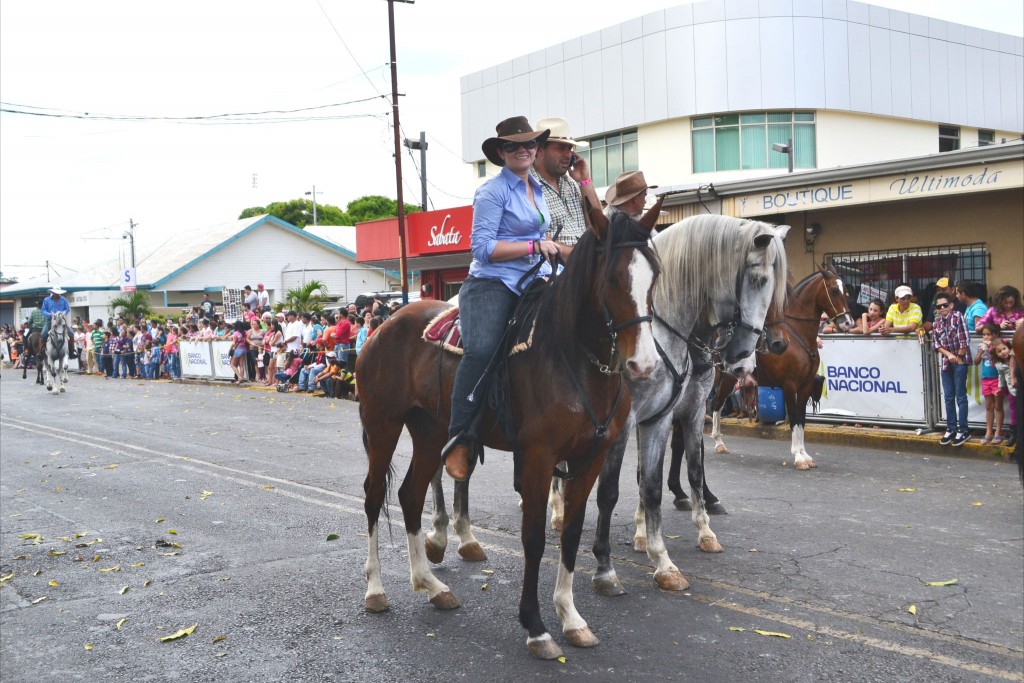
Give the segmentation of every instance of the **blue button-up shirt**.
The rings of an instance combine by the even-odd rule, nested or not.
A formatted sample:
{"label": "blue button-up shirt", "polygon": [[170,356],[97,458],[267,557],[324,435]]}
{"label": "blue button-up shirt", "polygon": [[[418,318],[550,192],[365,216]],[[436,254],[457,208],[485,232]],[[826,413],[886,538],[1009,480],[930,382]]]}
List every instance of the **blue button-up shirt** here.
{"label": "blue button-up shirt", "polygon": [[47,296],[44,300],[41,307],[41,311],[45,318],[50,319],[55,312],[62,312],[66,314],[70,314],[70,307],[68,302],[65,297],[59,296],[58,300],[54,301],[52,296]]}
{"label": "blue button-up shirt", "polygon": [[[507,261],[492,261],[490,257],[499,241],[514,242],[543,239],[550,223],[550,216],[540,183],[533,176],[528,176],[537,208],[528,200],[526,182],[503,166],[498,175],[486,182],[477,189],[474,199],[471,247],[473,258],[469,272],[473,277],[499,279],[515,293],[520,294],[515,286],[541,255],[528,256]],[[545,262],[536,275],[545,276],[550,274],[550,266]]]}

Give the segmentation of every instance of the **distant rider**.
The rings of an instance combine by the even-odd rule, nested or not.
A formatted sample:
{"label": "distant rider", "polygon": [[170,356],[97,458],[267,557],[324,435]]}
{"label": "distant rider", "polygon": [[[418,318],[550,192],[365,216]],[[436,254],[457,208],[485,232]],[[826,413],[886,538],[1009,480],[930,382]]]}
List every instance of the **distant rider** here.
{"label": "distant rider", "polygon": [[[45,319],[45,323],[42,330],[41,335],[43,342],[45,343],[51,328],[53,314],[59,312],[64,313],[66,319],[70,313],[70,307],[68,302],[63,295],[67,292],[57,285],[49,290],[50,296],[43,300],[41,311]],[[69,323],[65,328],[68,336],[69,358],[75,358],[77,355],[73,337],[73,332]]]}

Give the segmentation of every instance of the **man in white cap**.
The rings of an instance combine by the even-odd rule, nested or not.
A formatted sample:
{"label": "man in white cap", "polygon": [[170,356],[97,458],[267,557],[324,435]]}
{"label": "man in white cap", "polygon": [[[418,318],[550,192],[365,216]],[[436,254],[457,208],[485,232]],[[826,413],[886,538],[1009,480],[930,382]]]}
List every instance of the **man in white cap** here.
{"label": "man in white cap", "polygon": [[881,335],[900,334],[908,335],[914,333],[921,324],[923,319],[923,313],[919,305],[913,302],[913,291],[907,284],[897,286],[894,293],[896,301],[890,306],[886,315],[886,320],[879,329]]}
{"label": "man in white cap", "polygon": [[[70,307],[68,302],[63,295],[67,292],[59,286],[54,286],[49,291],[50,295],[43,302],[41,306],[41,311],[45,319],[45,322],[41,334],[42,339],[45,342],[50,331],[53,314],[58,312],[62,313],[67,317],[70,313]],[[73,358],[77,357],[74,341],[72,328],[69,323],[66,327],[66,331],[69,341],[69,357]]]}
{"label": "man in white cap", "polygon": [[643,212],[646,202],[648,190],[657,188],[657,185],[649,185],[641,171],[629,171],[621,174],[617,177],[615,183],[608,188],[605,200],[609,207],[622,212],[635,219],[639,218]]}
{"label": "man in white cap", "polygon": [[582,201],[583,197],[587,198],[592,206],[599,207],[600,202],[595,191],[586,160],[576,155],[576,150],[588,147],[588,142],[573,139],[568,122],[562,118],[547,118],[537,121],[535,130],[550,130],[549,138],[539,146],[534,164],[530,172],[540,183],[551,217],[547,237],[560,245],[560,254],[563,259],[567,258],[571,248],[587,229]]}

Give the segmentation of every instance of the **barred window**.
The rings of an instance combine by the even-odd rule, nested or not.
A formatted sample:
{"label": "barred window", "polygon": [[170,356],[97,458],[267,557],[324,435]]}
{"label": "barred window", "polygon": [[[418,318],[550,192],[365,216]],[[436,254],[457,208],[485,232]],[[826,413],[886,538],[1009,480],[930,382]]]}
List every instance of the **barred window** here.
{"label": "barred window", "polygon": [[816,168],[815,112],[750,112],[695,118],[691,120],[694,173],[743,169],[788,168],[788,155],[771,150],[773,144],[786,144],[793,139],[794,168]]}
{"label": "barred window", "polygon": [[953,284],[965,279],[987,287],[987,273],[991,268],[991,256],[985,243],[962,244],[877,251],[826,253],[825,260],[830,262],[846,285],[848,291],[863,306],[880,291],[886,304],[891,303],[894,288],[903,283],[910,284],[921,307],[926,310],[934,293],[936,280],[942,277],[949,277]]}
{"label": "barred window", "polygon": [[630,130],[605,136],[587,139],[590,147],[576,152],[588,162],[594,186],[604,186],[611,185],[620,173],[639,170],[638,155],[637,130]]}

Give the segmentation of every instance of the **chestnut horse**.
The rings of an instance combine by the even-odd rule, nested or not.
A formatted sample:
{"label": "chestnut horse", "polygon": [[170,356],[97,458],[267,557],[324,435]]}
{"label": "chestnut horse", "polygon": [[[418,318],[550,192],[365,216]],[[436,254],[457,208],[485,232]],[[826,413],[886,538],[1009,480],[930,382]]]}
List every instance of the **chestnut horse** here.
{"label": "chestnut horse", "polygon": [[[768,321],[765,326],[780,328],[789,343],[785,352],[777,355],[761,354],[757,357],[755,376],[759,385],[781,387],[792,432],[791,451],[796,469],[804,470],[817,466],[804,447],[804,427],[806,420],[806,406],[808,399],[820,400],[822,381],[817,373],[820,365],[817,343],[818,329],[822,312],[843,332],[852,329],[854,322],[848,310],[846,294],[843,283],[834,270],[823,264],[819,270],[794,285],[788,295],[784,315]],[[720,433],[720,415],[725,399],[735,383],[735,377],[723,373],[713,405],[713,424],[711,436],[715,441],[715,450],[719,453],[729,453]]]}
{"label": "chestnut horse", "polygon": [[[659,211],[650,211],[641,223],[623,216],[609,222],[599,211],[591,211],[593,227],[577,243],[563,273],[549,282],[540,296],[528,347],[507,359],[508,389],[506,398],[514,426],[508,434],[491,409],[485,411],[480,434],[485,446],[513,452],[517,487],[523,499],[522,537],[525,567],[519,611],[520,622],[528,632],[527,646],[535,657],[552,660],[562,653],[542,621],[537,593],[539,570],[545,544],[546,498],[556,463],[566,460],[570,477],[566,489],[566,515],[554,601],[566,641],[578,647],[596,646],[597,640],[573,604],[572,583],[587,499],[610,447],[628,423],[631,405],[624,375],[637,382],[651,374],[658,363],[650,320],[651,292],[660,269],[648,237]],[[420,520],[427,488],[439,471],[441,450],[448,438],[451,393],[459,357],[421,338],[426,325],[449,306],[443,302],[424,301],[403,307],[369,338],[357,360],[361,418],[369,465],[364,485],[368,540],[366,611],[379,612],[388,609],[378,558],[378,521],[391,482],[393,454],[404,425],[413,439],[412,461],[398,492],[407,534],[411,581],[415,591],[427,590],[429,602],[442,610],[460,606],[458,600],[430,569]]]}

